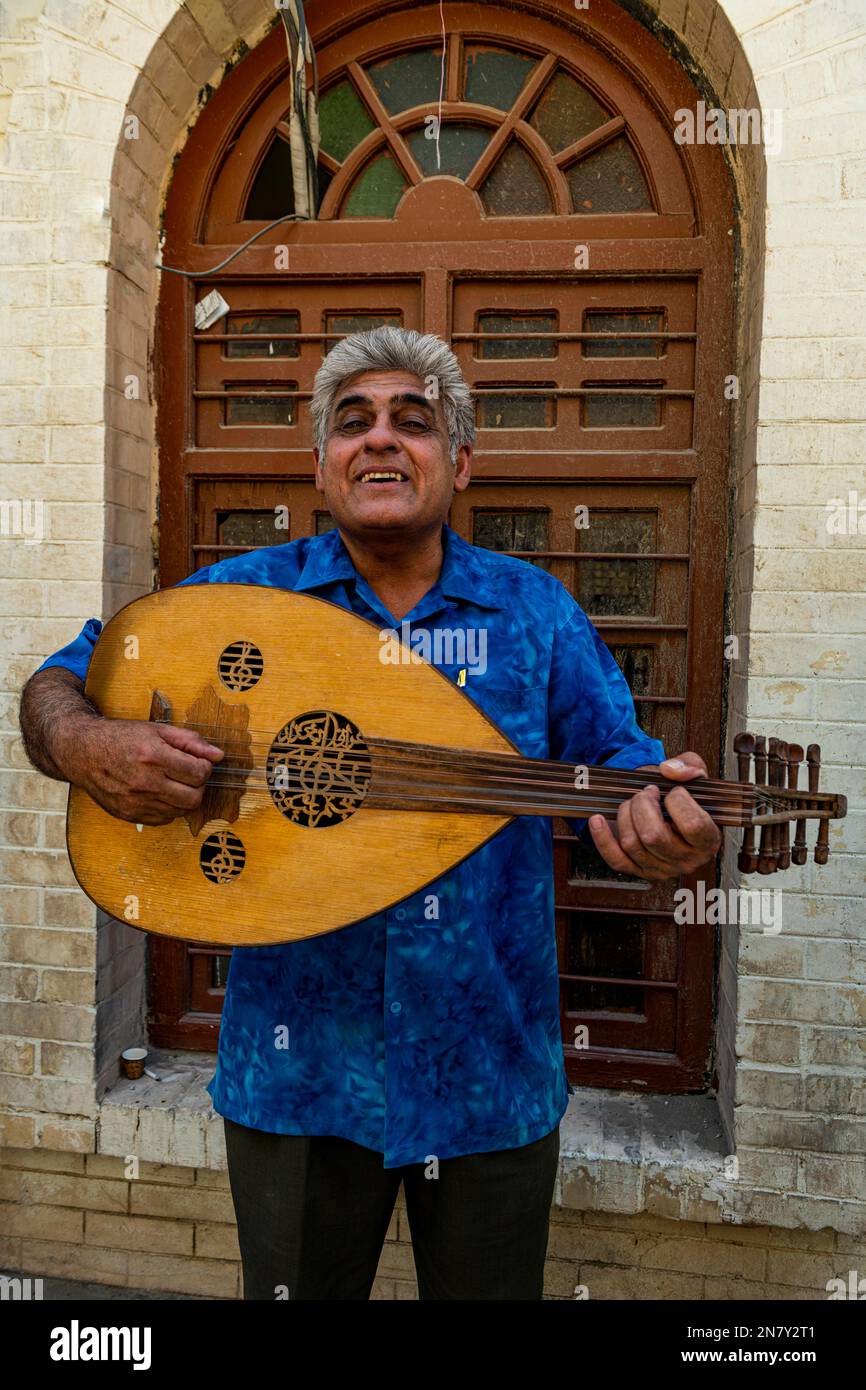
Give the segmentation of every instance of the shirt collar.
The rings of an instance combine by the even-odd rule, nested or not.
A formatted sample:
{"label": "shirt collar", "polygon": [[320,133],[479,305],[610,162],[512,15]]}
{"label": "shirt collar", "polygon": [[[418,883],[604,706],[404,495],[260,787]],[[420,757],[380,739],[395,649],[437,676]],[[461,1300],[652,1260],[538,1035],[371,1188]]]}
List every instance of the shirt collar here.
{"label": "shirt collar", "polygon": [[[443,529],[444,560],[438,583],[442,593],[447,597],[462,598],[477,606],[496,609],[504,606],[494,575],[493,568],[484,550],[465,541],[445,523]],[[340,580],[357,579],[358,574],[338,530],[334,528],[320,537],[313,538],[308,546],[306,560],[295,587],[296,591],[319,588]]]}

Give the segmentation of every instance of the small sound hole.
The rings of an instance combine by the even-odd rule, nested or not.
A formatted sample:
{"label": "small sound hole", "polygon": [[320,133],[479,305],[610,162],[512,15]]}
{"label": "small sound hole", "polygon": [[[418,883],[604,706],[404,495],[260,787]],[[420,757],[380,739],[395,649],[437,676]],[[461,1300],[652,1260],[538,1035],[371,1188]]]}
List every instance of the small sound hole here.
{"label": "small sound hole", "polygon": [[200,852],[200,865],[205,876],[213,882],[223,884],[231,881],[242,872],[245,862],[245,848],[240,839],[231,831],[222,830],[213,833],[203,842]]}
{"label": "small sound hole", "polygon": [[353,814],[361,804],[369,786],[371,774],[370,754],[357,726],[345,717],[327,710],[317,710],[302,714],[284,726],[273,741],[267,760],[267,783],[275,806],[283,815],[308,828],[321,828],[336,825]]}
{"label": "small sound hole", "polygon": [[262,676],[264,663],[262,653],[254,644],[248,641],[237,641],[225,648],[219,657],[218,669],[221,680],[228,689],[234,692],[244,691],[254,686]]}

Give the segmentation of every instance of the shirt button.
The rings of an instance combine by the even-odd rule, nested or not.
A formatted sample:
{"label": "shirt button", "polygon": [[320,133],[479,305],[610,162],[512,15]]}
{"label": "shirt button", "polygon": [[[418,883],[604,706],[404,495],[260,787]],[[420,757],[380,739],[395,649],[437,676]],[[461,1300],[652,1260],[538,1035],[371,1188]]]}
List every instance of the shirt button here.
{"label": "shirt button", "polygon": [[395,1001],[390,1004],[390,1012],[393,1014],[399,1014],[402,1009],[402,1005],[399,1001]]}
{"label": "shirt button", "polygon": [[394,914],[397,921],[401,922],[405,920],[407,915],[406,910],[402,908],[398,908]]}

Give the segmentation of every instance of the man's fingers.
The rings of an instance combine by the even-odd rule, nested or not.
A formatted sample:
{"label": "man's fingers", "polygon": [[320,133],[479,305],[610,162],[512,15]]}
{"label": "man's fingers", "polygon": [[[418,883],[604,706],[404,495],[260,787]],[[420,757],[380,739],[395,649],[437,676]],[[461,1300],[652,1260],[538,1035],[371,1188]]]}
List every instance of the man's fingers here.
{"label": "man's fingers", "polygon": [[696,753],[688,751],[665,760],[658,765],[658,770],[669,780],[682,782],[694,780],[698,777],[707,777],[707,768],[703,759]]}
{"label": "man's fingers", "polygon": [[213,763],[209,758],[196,756],[168,745],[160,744],[156,751],[157,761],[153,767],[167,780],[185,784],[190,787],[201,788],[213,773]]}
{"label": "man's fingers", "polygon": [[174,748],[198,758],[207,758],[214,762],[224,757],[224,750],[204,738],[196,731],[179,726],[155,723],[151,726],[156,730],[165,743]]}
{"label": "man's fingers", "polygon": [[663,870],[668,866],[671,856],[689,848],[677,835],[662,815],[660,794],[654,786],[644,792],[636,794],[627,804],[627,819],[641,849],[637,853],[620,832],[620,841],[634,858],[644,858],[648,866]]}
{"label": "man's fingers", "polygon": [[708,858],[714,853],[720,841],[720,833],[716,824],[704,809],[689,794],[684,787],[679,787],[666,794],[665,805],[672,822],[683,842],[696,849],[706,849]]}
{"label": "man's fingers", "polygon": [[634,876],[641,877],[641,869],[623,851],[609,823],[600,814],[590,818],[588,822],[591,836],[598,852],[608,865],[616,871]]}
{"label": "man's fingers", "polygon": [[666,827],[661,812],[658,791],[651,787],[635,794],[618,808],[617,821],[617,837],[623,850],[643,871],[657,877],[660,873],[671,876],[674,871],[669,867],[670,853],[677,853],[671,833]]}

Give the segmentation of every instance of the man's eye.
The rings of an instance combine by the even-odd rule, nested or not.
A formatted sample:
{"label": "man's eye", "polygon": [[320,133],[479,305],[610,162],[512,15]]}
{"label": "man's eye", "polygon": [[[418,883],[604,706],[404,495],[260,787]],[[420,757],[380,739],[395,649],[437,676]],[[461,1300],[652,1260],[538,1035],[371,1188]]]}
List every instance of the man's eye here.
{"label": "man's eye", "polygon": [[402,428],[407,428],[415,430],[427,430],[429,427],[429,422],[421,418],[408,418],[399,422]]}
{"label": "man's eye", "polygon": [[340,424],[339,428],[343,430],[356,430],[360,428],[364,428],[366,424],[364,420],[358,417],[351,417],[343,420]]}

